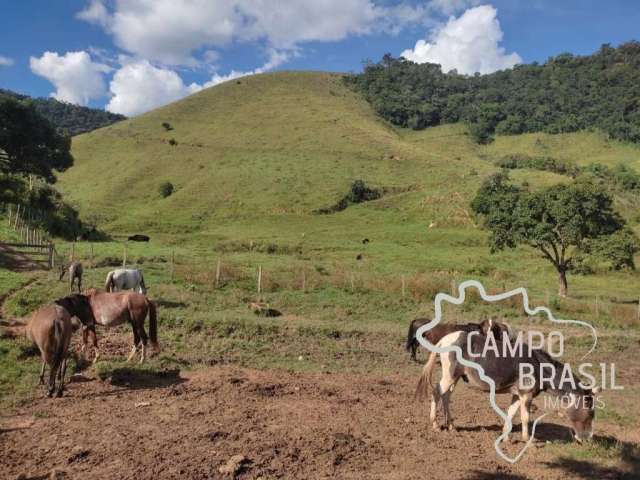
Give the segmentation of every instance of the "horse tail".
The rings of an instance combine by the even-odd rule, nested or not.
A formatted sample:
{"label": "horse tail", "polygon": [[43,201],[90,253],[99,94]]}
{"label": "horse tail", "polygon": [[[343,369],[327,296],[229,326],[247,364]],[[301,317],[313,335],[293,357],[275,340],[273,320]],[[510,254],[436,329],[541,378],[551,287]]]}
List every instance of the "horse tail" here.
{"label": "horse tail", "polygon": [[111,292],[114,285],[114,278],[113,280],[114,272],[112,271],[108,273],[105,284],[105,289],[107,292]]}
{"label": "horse tail", "polygon": [[52,372],[57,372],[64,359],[65,355],[65,348],[66,344],[65,339],[65,330],[63,320],[57,317],[54,321],[54,354],[52,360],[51,368]]}
{"label": "horse tail", "polygon": [[157,312],[156,307],[154,302],[148,299],[149,317],[149,332],[151,344],[156,351],[160,351],[160,347],[158,343],[157,334]]}
{"label": "horse tail", "polygon": [[415,396],[417,400],[423,400],[427,397],[429,386],[433,387],[432,382],[432,372],[436,362],[437,352],[432,351],[427,362],[424,367],[416,389]]}
{"label": "horse tail", "polygon": [[409,351],[417,340],[416,339],[416,331],[415,326],[413,321],[412,321],[409,326],[406,344],[406,350]]}
{"label": "horse tail", "polygon": [[146,287],[142,270],[139,270],[140,276],[140,282],[141,292],[139,293],[142,293],[146,295]]}

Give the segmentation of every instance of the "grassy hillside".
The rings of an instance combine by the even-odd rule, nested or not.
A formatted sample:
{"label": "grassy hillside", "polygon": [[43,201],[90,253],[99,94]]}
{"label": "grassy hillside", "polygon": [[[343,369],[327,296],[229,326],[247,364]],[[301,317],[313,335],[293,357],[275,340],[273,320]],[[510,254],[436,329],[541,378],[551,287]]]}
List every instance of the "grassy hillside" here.
{"label": "grassy hillside", "polygon": [[[498,287],[526,284],[541,293],[555,290],[555,275],[550,266],[532,251],[520,249],[491,256],[487,250],[484,233],[475,226],[467,205],[485,176],[497,170],[492,162],[508,153],[547,154],[576,164],[624,162],[640,168],[640,148],[607,140],[599,133],[540,134],[500,137],[488,147],[473,144],[462,125],[441,126],[417,132],[393,128],[378,118],[367,103],[343,85],[339,75],[316,73],[278,73],[250,77],[222,84],[150,113],[74,138],[75,166],[60,178],[60,187],[86,218],[96,218],[100,227],[116,234],[145,232],[167,245],[189,246],[209,269],[218,254],[253,269],[258,261],[276,270],[302,268],[354,271],[363,276],[389,275],[398,283],[400,274],[435,273],[454,279],[480,278]],[[601,293],[602,275],[570,278],[570,288],[578,295],[633,299],[640,284],[633,273],[606,274],[607,291]],[[352,206],[333,215],[313,215],[313,209],[330,206],[346,193],[354,179],[363,179],[368,185],[392,188],[391,193],[375,201]],[[512,177],[536,187],[569,179],[549,172],[518,170]],[[162,198],[157,188],[165,181],[171,181],[177,189],[169,198]],[[366,237],[372,241],[366,247],[360,242]],[[362,262],[354,259],[359,252],[364,254]],[[162,125],[165,121],[173,127],[169,132]]]}

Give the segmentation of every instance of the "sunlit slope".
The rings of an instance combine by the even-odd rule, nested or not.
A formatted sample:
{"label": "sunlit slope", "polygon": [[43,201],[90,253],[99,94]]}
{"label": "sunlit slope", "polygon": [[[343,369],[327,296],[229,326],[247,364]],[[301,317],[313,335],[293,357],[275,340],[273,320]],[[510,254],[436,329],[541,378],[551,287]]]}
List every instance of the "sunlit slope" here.
{"label": "sunlit slope", "polygon": [[[391,225],[434,225],[450,228],[474,228],[467,210],[468,202],[484,177],[495,170],[492,161],[507,153],[545,154],[581,164],[596,161],[612,165],[621,160],[640,167],[640,149],[611,142],[592,132],[556,136],[537,134],[498,138],[490,147],[479,147],[471,142],[462,124],[439,127],[418,132],[398,130],[381,121],[366,102],[343,85],[339,75],[305,72],[285,72],[248,77],[216,86],[158,110],[73,139],[73,150],[77,164],[59,179],[64,192],[80,209],[83,216],[96,218],[102,227],[115,232],[142,230],[169,233],[220,232],[232,225],[270,236],[287,236],[286,229],[331,231],[356,225],[392,229]],[[341,197],[356,178],[376,187],[394,187],[394,192],[377,201],[352,207],[343,212],[328,216],[312,215],[314,209],[331,205]],[[547,172],[517,171],[513,178],[528,181],[533,187],[567,180]],[[162,198],[158,190],[161,183],[171,181],[177,190],[169,198]],[[168,131],[161,125],[166,122],[173,128]]]}

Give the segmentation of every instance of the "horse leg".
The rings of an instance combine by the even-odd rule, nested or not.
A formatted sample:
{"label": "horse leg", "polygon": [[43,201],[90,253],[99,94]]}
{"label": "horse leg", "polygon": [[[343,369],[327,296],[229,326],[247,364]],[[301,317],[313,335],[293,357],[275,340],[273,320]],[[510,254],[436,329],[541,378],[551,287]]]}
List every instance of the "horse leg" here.
{"label": "horse leg", "polygon": [[57,397],[62,397],[62,396],[64,389],[64,379],[66,374],[67,362],[67,358],[65,358],[62,362],[59,368],[59,379],[58,377],[59,382],[58,386],[57,393],[56,392]]}
{"label": "horse leg", "polygon": [[81,293],[82,291],[81,286],[82,278],[80,275],[78,278],[78,293]]}
{"label": "horse leg", "polygon": [[59,365],[52,365],[50,371],[47,396],[52,397],[55,390],[55,383],[56,377],[58,374]]}
{"label": "horse leg", "polygon": [[140,341],[139,335],[135,324],[132,322],[133,335],[134,337],[133,343],[133,347],[131,352],[127,359],[127,362],[131,361],[133,358],[137,350],[137,347]]}
{"label": "horse leg", "polygon": [[531,404],[533,399],[531,393],[525,393],[520,395],[520,410],[522,429],[522,436],[524,441],[529,441],[529,428],[530,410]]}
{"label": "horse leg", "polygon": [[148,337],[146,333],[144,328],[144,324],[141,322],[139,326],[139,334],[141,341],[141,357],[139,363],[143,363],[146,359],[146,349],[148,341]]}
{"label": "horse leg", "polygon": [[39,385],[43,385],[44,383],[44,378],[46,363],[45,361],[42,361],[42,364],[39,379]]}
{"label": "horse leg", "polygon": [[445,427],[450,431],[455,429],[449,406],[450,397],[456,384],[459,379],[459,377],[455,378],[446,378],[441,381],[439,387],[441,393],[442,391],[442,402],[444,414],[445,422]]}
{"label": "horse leg", "polygon": [[[507,413],[508,418],[512,422],[513,418],[515,415],[520,406],[520,399],[518,395],[512,395],[511,404],[508,408]],[[508,429],[507,428],[507,422],[503,427],[503,434],[507,433]],[[512,425],[513,427],[513,422]]]}

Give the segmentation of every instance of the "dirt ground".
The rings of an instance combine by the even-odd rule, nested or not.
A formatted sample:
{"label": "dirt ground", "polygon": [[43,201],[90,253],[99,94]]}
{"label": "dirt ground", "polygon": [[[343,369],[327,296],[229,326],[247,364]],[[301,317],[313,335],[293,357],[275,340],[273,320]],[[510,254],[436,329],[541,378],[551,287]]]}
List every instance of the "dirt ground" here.
{"label": "dirt ground", "polygon": [[[0,477],[4,479],[66,478],[89,479],[152,479],[259,478],[488,479],[640,478],[637,461],[629,458],[628,463],[594,468],[590,462],[558,457],[549,441],[568,440],[569,434],[564,422],[557,417],[546,419],[535,434],[539,440],[518,464],[511,465],[497,459],[493,444],[501,427],[482,393],[458,387],[451,403],[458,431],[447,433],[426,428],[427,405],[414,402],[415,374],[393,374],[387,377],[349,374],[302,374],[221,366],[190,372],[169,371],[153,373],[122,369],[103,382],[88,373],[69,384],[63,399],[48,399],[41,397],[0,418]],[[621,439],[630,434],[607,427],[606,434]],[[506,447],[511,454],[524,445],[520,442]],[[637,443],[640,438],[626,438]]]}

